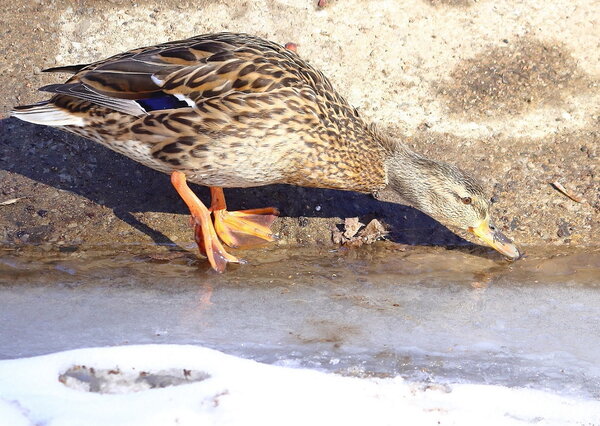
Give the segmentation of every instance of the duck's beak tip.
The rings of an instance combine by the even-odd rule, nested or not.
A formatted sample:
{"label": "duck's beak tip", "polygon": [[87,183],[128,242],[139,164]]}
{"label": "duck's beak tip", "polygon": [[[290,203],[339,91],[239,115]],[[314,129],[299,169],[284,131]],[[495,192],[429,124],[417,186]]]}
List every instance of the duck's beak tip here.
{"label": "duck's beak tip", "polygon": [[510,261],[515,261],[521,258],[522,254],[513,242],[492,225],[487,220],[483,220],[477,227],[470,227],[468,230],[485,242],[488,245],[507,257]]}

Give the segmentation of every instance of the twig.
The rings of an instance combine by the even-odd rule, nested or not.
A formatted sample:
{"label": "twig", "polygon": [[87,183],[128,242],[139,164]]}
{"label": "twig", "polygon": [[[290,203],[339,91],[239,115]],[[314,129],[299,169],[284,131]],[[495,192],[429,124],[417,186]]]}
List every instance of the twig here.
{"label": "twig", "polygon": [[13,204],[26,197],[20,197],[11,199],[1,202],[0,201],[0,206],[4,206]]}
{"label": "twig", "polygon": [[552,182],[550,182],[550,186],[551,185],[557,190],[567,197],[574,201],[578,203],[582,203],[584,200],[580,197],[575,195],[564,187],[560,182],[556,181]]}

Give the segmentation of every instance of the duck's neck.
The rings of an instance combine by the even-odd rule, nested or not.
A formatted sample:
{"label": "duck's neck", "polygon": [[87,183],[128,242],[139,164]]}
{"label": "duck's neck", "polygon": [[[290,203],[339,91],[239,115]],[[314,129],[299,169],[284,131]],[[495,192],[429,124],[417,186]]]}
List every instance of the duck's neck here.
{"label": "duck's neck", "polygon": [[431,205],[431,198],[435,196],[432,187],[437,180],[437,175],[436,170],[444,165],[433,160],[428,159],[417,153],[411,150],[405,145],[401,143],[393,141],[388,141],[388,155],[385,162],[387,177],[387,186],[382,192],[392,193],[401,201],[426,213],[430,214],[428,207]]}
{"label": "duck's neck", "polygon": [[297,149],[304,150],[301,155],[290,156],[289,163],[285,163],[286,175],[285,183],[291,183],[302,186],[336,189],[367,193],[374,193],[384,188],[387,184],[387,174],[386,167],[387,147],[380,139],[379,134],[370,127],[366,125],[345,129],[344,135],[333,135],[329,141],[325,135],[323,144],[313,142],[297,144]]}

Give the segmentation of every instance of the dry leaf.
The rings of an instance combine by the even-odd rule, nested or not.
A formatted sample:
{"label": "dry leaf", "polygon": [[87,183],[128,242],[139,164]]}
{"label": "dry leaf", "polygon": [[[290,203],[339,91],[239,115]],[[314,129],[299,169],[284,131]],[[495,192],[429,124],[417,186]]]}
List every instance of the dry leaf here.
{"label": "dry leaf", "polygon": [[340,231],[336,226],[332,230],[332,239],[335,244],[342,244],[345,246],[354,247],[358,247],[364,244],[371,244],[380,239],[386,236],[388,232],[381,222],[375,219],[371,220],[365,228],[363,223],[359,222],[358,217],[344,219],[344,231]]}
{"label": "dry leaf", "polygon": [[369,223],[359,234],[359,237],[367,244],[371,244],[376,241],[386,236],[388,232],[384,226],[376,219],[372,219]]}
{"label": "dry leaf", "polygon": [[342,244],[344,241],[343,232],[338,229],[337,230],[337,226],[333,226],[332,233],[332,240],[334,244]]}
{"label": "dry leaf", "polygon": [[357,216],[353,218],[346,218],[344,223],[345,229],[344,234],[343,234],[345,238],[349,239],[355,236],[358,232],[361,227],[365,225],[358,221],[359,220]]}

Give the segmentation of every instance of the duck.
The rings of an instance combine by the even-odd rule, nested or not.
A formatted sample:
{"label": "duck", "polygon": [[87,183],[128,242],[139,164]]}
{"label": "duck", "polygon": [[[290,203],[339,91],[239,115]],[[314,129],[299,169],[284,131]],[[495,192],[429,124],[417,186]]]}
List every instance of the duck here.
{"label": "duck", "polygon": [[[376,195],[382,191],[392,191],[405,203],[430,216],[444,225],[468,231],[509,259],[518,259],[521,255],[516,245],[492,224],[490,199],[479,180],[454,165],[428,158],[412,150],[399,138],[393,138],[366,121],[334,88],[325,75],[300,57],[295,50],[256,36],[241,33],[221,32],[130,50],[93,63],[54,67],[44,71],[71,74],[64,83],[47,85],[38,90],[52,94],[50,99],[35,104],[14,107],[10,115],[27,122],[55,127],[90,139],[149,167],[170,175],[172,184],[189,209],[196,243],[215,271],[223,273],[227,264],[244,262],[225,248],[251,247],[257,243],[275,241],[271,226],[280,212],[274,207],[235,211],[228,211],[223,188],[285,184],[352,191]],[[211,200],[208,208],[188,186],[188,182],[210,187]]]}

